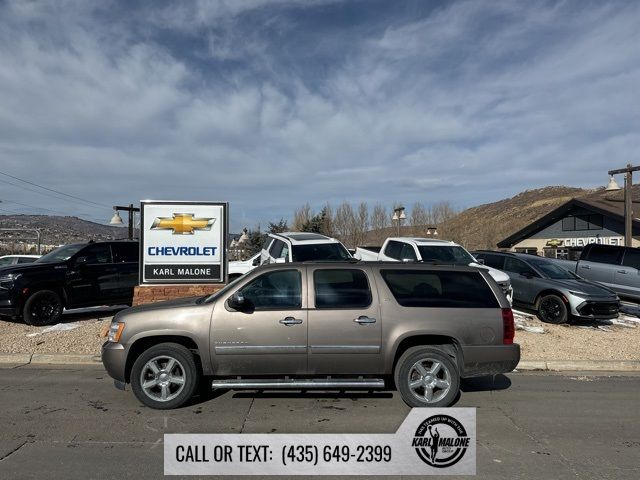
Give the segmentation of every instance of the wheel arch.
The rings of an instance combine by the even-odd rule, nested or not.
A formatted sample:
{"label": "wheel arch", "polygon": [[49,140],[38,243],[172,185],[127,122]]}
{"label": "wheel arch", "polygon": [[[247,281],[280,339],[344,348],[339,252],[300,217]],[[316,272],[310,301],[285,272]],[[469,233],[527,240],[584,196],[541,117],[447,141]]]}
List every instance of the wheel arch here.
{"label": "wheel arch", "polygon": [[435,333],[416,333],[414,334],[409,334],[399,339],[393,350],[393,360],[389,366],[389,373],[393,374],[395,370],[398,361],[404,352],[413,347],[418,346],[449,346],[453,349],[448,354],[455,359],[460,372],[463,371],[464,364],[463,353],[460,340],[450,335]]}
{"label": "wheel arch", "polygon": [[187,336],[181,335],[153,335],[139,338],[130,346],[127,355],[125,365],[125,382],[129,384],[133,365],[138,357],[146,350],[156,345],[164,343],[175,343],[184,346],[194,354],[194,360],[201,374],[203,371],[203,364],[198,345],[195,340]]}
{"label": "wheel arch", "polygon": [[568,307],[569,303],[564,294],[558,290],[550,288],[545,289],[538,293],[534,301],[534,305],[537,311],[538,307],[538,304],[541,298],[548,295],[553,295],[557,296],[562,299],[562,300]]}

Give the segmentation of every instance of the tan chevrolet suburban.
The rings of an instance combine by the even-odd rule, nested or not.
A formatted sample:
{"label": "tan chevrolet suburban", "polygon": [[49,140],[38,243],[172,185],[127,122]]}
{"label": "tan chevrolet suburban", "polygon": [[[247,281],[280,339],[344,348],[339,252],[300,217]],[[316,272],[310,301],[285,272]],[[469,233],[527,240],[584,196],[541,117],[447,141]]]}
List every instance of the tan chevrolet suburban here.
{"label": "tan chevrolet suburban", "polygon": [[475,267],[388,263],[341,263],[291,263],[260,266],[209,297],[181,299],[131,308],[118,313],[113,320],[101,354],[104,366],[118,388],[124,389],[127,382],[141,402],[152,408],[166,409],[179,407],[187,403],[202,380],[218,389],[322,389],[326,390],[379,389],[395,386],[409,406],[449,406],[457,399],[461,378],[513,371],[520,358],[519,345],[513,343],[514,331],[513,315],[504,293],[487,272]]}

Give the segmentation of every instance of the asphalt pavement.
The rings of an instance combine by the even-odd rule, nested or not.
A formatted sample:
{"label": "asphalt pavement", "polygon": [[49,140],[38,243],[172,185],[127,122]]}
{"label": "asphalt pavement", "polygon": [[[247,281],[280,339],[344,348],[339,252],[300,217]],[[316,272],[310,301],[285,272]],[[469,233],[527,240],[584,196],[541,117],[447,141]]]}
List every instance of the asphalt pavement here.
{"label": "asphalt pavement", "polygon": [[[0,368],[0,401],[3,409],[0,418],[0,478],[94,479],[115,478],[160,478],[163,474],[163,433],[305,433],[390,433],[395,431],[409,411],[395,392],[341,394],[337,393],[259,392],[215,392],[198,399],[188,407],[173,411],[154,411],[142,406],[131,393],[116,390],[100,366],[47,367],[29,365],[16,368]],[[555,478],[640,479],[640,375],[609,376],[604,373],[546,373],[514,373],[464,382],[461,396],[456,406],[477,407],[477,470],[479,478]]]}

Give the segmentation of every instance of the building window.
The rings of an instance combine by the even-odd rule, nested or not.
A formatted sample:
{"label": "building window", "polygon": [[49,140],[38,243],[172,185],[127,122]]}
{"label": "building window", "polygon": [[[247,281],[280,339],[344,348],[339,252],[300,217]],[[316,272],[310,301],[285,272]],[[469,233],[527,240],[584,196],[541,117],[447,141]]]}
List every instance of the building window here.
{"label": "building window", "polygon": [[583,215],[569,216],[562,219],[562,231],[575,231],[598,230],[602,230],[603,226],[603,216],[599,214],[591,214],[587,215]]}
{"label": "building window", "polygon": [[522,253],[526,254],[537,255],[538,251],[537,248],[515,248],[515,251],[518,253]]}

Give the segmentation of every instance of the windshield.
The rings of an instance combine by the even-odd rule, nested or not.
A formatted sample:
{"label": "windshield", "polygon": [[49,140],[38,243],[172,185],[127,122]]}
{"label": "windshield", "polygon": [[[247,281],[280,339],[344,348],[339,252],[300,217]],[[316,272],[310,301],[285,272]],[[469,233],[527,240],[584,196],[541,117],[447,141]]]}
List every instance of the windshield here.
{"label": "windshield", "polygon": [[567,279],[575,279],[580,278],[571,272],[560,266],[554,263],[542,260],[534,259],[526,259],[530,264],[539,270],[547,277],[551,279],[556,279],[560,280]]}
{"label": "windshield", "polygon": [[341,243],[326,243],[324,244],[313,244],[293,246],[292,253],[292,259],[294,262],[315,261],[347,260],[353,258]]}
{"label": "windshield", "polygon": [[73,244],[71,245],[67,245],[57,248],[45,255],[36,260],[36,263],[52,263],[65,261],[67,260],[85,246],[84,244]]}
{"label": "windshield", "polygon": [[423,262],[444,263],[458,265],[468,265],[476,260],[463,248],[459,246],[417,246]]}

